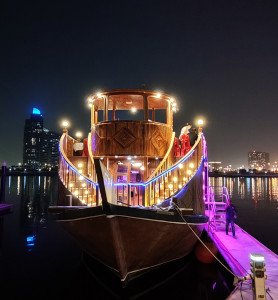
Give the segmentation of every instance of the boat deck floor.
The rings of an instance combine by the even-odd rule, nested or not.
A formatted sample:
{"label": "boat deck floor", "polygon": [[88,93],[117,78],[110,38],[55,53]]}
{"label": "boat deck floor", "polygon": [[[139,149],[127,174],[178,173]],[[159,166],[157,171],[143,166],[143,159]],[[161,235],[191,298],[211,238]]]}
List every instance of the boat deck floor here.
{"label": "boat deck floor", "polygon": [[[207,232],[217,247],[220,253],[234,274],[241,278],[251,273],[250,260],[250,253],[263,255],[265,259],[265,265],[267,278],[265,286],[268,290],[266,294],[266,299],[278,299],[278,255],[273,252],[237,225],[235,225],[236,235],[234,239],[231,232],[227,235],[224,228],[214,231],[207,228]],[[231,300],[238,299],[253,299],[252,280],[248,280],[237,286],[227,299]]]}

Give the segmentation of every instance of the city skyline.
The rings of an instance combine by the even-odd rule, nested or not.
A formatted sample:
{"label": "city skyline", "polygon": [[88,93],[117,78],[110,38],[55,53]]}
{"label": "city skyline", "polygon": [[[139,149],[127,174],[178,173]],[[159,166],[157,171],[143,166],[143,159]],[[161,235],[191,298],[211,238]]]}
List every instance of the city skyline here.
{"label": "city skyline", "polygon": [[1,133],[0,159],[10,165],[18,163],[23,155],[20,150],[23,140],[23,127],[25,118],[30,114],[31,107],[38,107],[45,117],[45,127],[61,133],[60,122],[64,117],[73,122],[70,131],[82,130],[84,134],[89,131],[90,113],[86,106],[86,98],[89,93],[116,88],[146,88],[156,90],[161,90],[174,96],[178,102],[179,110],[174,117],[174,127],[177,136],[184,123],[192,123],[199,115],[206,119],[204,130],[208,145],[209,160],[222,162],[226,165],[247,165],[248,152],[254,149],[270,153],[270,161],[278,161],[278,141],[276,137],[276,119],[275,112],[278,107],[276,99],[278,94],[277,81],[278,61],[276,55],[278,48],[277,34],[278,30],[278,4],[274,1],[265,2],[259,1],[215,1],[211,4],[206,1],[171,2],[171,7],[167,2],[132,1],[89,3],[74,5],[63,1],[53,7],[51,3],[34,5],[18,2],[8,3],[3,7],[1,31],[2,35],[1,60],[0,100],[5,103],[5,110],[1,118]]}

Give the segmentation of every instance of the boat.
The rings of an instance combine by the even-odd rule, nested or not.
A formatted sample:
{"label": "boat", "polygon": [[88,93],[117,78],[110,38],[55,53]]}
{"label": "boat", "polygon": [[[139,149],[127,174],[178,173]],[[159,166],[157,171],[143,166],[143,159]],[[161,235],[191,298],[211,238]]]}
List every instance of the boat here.
{"label": "boat", "polygon": [[194,143],[187,149],[181,145],[178,135],[173,131],[173,116],[177,108],[176,100],[168,94],[149,90],[133,89],[116,89],[90,95],[87,100],[91,111],[90,120],[91,124],[89,134],[83,141],[84,148],[81,155],[75,155],[73,150],[75,143],[81,143],[69,134],[68,122],[64,122],[63,131],[59,145],[59,202],[57,206],[51,206],[49,210],[58,214],[58,221],[77,242],[87,256],[96,260],[113,272],[125,286],[134,278],[158,267],[185,257],[191,253],[208,220],[205,214],[205,203],[208,192],[208,169],[206,141],[201,126],[197,128],[197,135]]}

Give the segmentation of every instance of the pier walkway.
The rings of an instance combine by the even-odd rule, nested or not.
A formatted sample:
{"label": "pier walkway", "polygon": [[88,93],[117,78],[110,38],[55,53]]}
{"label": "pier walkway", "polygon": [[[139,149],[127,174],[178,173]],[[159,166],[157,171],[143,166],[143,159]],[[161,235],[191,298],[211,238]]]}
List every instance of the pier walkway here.
{"label": "pier walkway", "polygon": [[[266,295],[266,299],[278,299],[278,255],[273,252],[249,234],[240,227],[236,225],[236,238],[233,238],[231,231],[227,236],[224,229],[212,230],[211,228],[207,228],[208,234],[218,248],[218,250],[225,260],[234,274],[241,278],[251,273],[250,258],[250,254],[259,254],[264,256],[265,260],[266,276],[267,274],[266,285],[267,292]],[[240,284],[239,283],[227,299],[231,300],[242,299],[246,300],[248,299],[253,300],[252,281],[248,280]]]}

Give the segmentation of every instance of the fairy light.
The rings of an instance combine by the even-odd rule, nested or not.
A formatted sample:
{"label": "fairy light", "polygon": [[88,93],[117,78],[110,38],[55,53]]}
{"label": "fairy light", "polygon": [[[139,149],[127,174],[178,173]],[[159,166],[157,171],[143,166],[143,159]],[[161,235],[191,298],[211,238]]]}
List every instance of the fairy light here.
{"label": "fairy light", "polygon": [[194,163],[190,163],[189,165],[190,166],[188,167],[193,169],[194,167]]}

